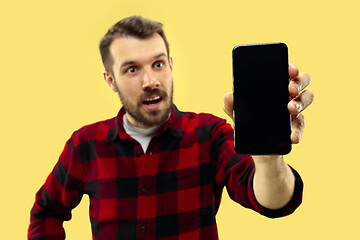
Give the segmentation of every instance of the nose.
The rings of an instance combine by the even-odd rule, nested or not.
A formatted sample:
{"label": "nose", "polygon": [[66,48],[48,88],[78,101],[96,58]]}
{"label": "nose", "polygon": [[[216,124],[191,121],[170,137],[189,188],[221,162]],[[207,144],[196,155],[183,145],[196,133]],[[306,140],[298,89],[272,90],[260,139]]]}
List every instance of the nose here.
{"label": "nose", "polygon": [[155,78],[151,72],[152,71],[146,71],[144,74],[143,78],[142,87],[144,91],[147,91],[159,88],[160,84],[158,80]]}

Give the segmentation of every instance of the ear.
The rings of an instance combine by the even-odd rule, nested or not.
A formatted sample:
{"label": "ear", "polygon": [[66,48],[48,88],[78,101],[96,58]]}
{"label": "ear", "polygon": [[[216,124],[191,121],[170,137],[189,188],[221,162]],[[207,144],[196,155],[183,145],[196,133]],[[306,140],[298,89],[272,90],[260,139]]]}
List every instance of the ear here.
{"label": "ear", "polygon": [[115,79],[112,75],[112,74],[108,72],[105,70],[104,69],[103,74],[104,79],[109,86],[112,90],[112,91],[117,92],[118,90],[116,84]]}
{"label": "ear", "polygon": [[169,60],[169,61],[171,72],[173,69],[173,59],[170,55]]}

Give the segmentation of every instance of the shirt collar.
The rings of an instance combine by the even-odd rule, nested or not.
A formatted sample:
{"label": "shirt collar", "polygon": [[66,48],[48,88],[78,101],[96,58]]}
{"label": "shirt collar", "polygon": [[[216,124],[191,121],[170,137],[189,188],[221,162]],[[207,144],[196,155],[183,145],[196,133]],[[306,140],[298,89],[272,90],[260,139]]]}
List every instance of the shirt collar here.
{"label": "shirt collar", "polygon": [[[182,117],[181,113],[174,104],[172,104],[171,109],[171,113],[169,118],[167,122],[160,129],[156,136],[160,136],[160,135],[168,133],[175,137],[180,138],[182,137]],[[108,132],[106,142],[110,142],[115,140],[118,136],[121,139],[132,139],[125,131],[123,125],[123,117],[126,112],[124,108],[122,107],[119,112],[117,116],[111,120],[111,127]]]}

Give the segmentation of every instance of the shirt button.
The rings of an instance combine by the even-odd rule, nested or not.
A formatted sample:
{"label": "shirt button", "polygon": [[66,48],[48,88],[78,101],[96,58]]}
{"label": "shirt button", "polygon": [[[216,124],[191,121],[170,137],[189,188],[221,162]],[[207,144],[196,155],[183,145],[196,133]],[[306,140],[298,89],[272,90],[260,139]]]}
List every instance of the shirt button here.
{"label": "shirt button", "polygon": [[141,226],[141,231],[144,232],[146,231],[146,226]]}
{"label": "shirt button", "polygon": [[143,193],[147,193],[147,188],[145,187],[143,187],[142,190]]}
{"label": "shirt button", "polygon": [[136,152],[136,157],[140,157],[141,155],[141,153],[140,152]]}

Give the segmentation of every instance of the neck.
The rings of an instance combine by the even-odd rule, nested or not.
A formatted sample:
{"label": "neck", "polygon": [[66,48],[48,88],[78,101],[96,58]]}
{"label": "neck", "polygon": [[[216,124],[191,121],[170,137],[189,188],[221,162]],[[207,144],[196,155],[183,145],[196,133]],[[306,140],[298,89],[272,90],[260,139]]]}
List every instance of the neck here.
{"label": "neck", "polygon": [[161,124],[153,126],[147,127],[140,127],[137,125],[132,124],[129,120],[129,114],[125,113],[123,117],[123,121],[125,129],[125,130],[139,133],[140,134],[149,136],[150,135],[155,135],[158,130],[161,126]]}

